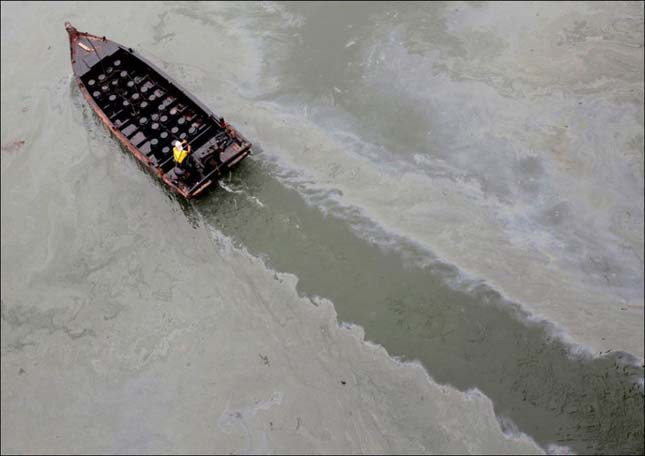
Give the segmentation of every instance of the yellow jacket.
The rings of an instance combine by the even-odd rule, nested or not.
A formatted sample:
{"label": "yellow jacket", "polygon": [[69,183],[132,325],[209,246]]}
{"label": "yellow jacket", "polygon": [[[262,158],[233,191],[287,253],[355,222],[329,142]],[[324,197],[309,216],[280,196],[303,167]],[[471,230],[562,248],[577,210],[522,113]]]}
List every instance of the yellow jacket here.
{"label": "yellow jacket", "polygon": [[176,147],[173,147],[173,151],[174,159],[176,163],[181,164],[189,154],[190,151],[186,149],[181,150]]}

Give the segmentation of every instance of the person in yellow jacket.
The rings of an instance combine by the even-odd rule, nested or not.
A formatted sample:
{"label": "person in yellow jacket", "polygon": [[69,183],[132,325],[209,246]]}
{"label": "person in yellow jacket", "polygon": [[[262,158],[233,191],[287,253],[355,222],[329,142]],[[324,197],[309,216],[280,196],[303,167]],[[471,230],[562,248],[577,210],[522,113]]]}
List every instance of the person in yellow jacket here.
{"label": "person in yellow jacket", "polygon": [[178,178],[183,179],[185,178],[185,168],[189,161],[188,157],[191,152],[191,147],[184,138],[181,142],[177,140],[173,144],[173,156],[175,164],[175,174]]}
{"label": "person in yellow jacket", "polygon": [[[173,153],[174,159],[176,166],[182,167],[185,165],[187,157],[191,152],[191,146],[187,144],[186,138],[181,141],[174,141]],[[186,146],[184,149],[184,144]]]}

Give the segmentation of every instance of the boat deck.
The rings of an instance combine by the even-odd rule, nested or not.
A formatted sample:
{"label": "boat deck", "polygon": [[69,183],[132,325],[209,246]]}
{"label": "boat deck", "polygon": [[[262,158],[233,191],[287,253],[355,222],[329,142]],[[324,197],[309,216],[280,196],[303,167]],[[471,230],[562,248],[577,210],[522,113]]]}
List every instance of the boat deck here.
{"label": "boat deck", "polygon": [[96,65],[81,78],[87,87],[93,99],[109,119],[128,139],[133,145],[150,158],[151,162],[165,172],[169,172],[174,166],[172,154],[172,141],[186,139],[196,153],[203,145],[215,140],[222,150],[233,140],[226,134],[226,130],[213,122],[207,122],[207,115],[189,99],[170,87],[168,82],[149,70],[130,54],[120,49]]}

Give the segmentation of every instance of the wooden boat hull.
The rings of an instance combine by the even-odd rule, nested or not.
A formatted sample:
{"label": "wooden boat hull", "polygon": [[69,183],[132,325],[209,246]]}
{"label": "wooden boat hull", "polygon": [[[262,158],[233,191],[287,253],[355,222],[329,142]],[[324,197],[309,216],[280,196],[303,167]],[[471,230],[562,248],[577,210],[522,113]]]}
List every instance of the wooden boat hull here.
{"label": "wooden boat hull", "polygon": [[[76,82],[84,97],[101,120],[120,143],[145,167],[176,193],[188,199],[201,195],[221,177],[250,154],[251,143],[221,117],[217,116],[158,68],[131,49],[105,38],[78,31],[67,22],[65,26],[69,36],[71,61]],[[172,143],[176,140],[186,140],[192,147],[189,165],[180,168],[175,164],[172,154]]]}

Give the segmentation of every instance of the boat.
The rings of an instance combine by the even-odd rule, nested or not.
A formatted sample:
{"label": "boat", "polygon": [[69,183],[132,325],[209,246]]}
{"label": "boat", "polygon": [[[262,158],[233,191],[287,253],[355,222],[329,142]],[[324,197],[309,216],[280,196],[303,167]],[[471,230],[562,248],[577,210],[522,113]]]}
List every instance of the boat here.
{"label": "boat", "polygon": [[[67,21],[65,27],[69,37],[71,60],[74,78],[82,94],[96,114],[118,141],[147,169],[173,191],[187,199],[205,194],[207,189],[212,186],[251,153],[252,144],[221,116],[217,116],[176,82],[133,49],[119,44],[106,38],[79,31]],[[176,166],[173,153],[175,140],[190,146],[191,152],[183,167]]]}

